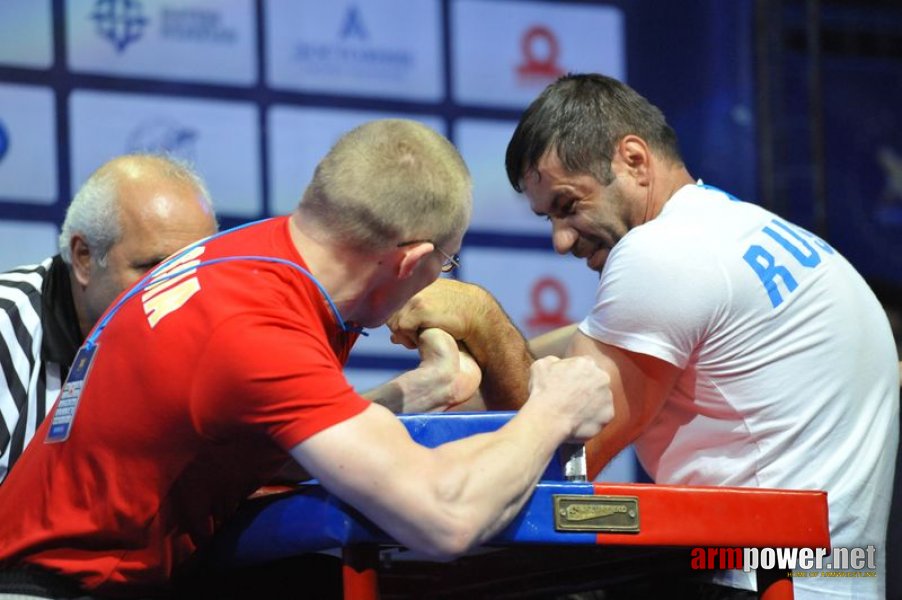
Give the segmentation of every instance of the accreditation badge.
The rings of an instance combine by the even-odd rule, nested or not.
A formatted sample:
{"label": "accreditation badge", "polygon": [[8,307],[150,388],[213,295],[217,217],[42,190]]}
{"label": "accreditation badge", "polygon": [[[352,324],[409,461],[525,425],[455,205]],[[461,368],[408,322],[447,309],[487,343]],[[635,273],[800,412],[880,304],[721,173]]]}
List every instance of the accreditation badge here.
{"label": "accreditation badge", "polygon": [[94,358],[99,345],[95,343],[89,343],[79,349],[73,362],[73,366],[70,371],[63,386],[53,414],[51,424],[44,443],[55,443],[65,441],[70,435],[76,410]]}

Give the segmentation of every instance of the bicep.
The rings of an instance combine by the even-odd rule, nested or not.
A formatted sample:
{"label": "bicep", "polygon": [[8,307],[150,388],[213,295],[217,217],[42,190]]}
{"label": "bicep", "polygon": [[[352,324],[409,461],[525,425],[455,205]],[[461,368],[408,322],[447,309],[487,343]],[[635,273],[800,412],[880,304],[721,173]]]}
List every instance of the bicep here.
{"label": "bicep", "polygon": [[589,474],[594,477],[606,463],[642,433],[658,413],[675,385],[681,371],[677,366],[656,357],[619,348],[591,338],[578,330],[573,337],[567,352],[568,356],[580,355],[592,358],[610,377],[615,409],[614,419],[594,438],[587,445],[587,457],[589,464]]}

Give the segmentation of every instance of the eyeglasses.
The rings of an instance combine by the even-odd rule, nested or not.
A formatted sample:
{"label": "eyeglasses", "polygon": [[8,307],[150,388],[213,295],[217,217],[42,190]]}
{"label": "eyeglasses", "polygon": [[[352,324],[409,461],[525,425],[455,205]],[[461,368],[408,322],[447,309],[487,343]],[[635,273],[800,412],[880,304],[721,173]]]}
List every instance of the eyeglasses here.
{"label": "eyeglasses", "polygon": [[452,271],[456,268],[460,268],[461,260],[459,254],[449,254],[437,245],[432,240],[424,239],[412,240],[398,243],[396,247],[402,247],[422,243],[429,243],[433,244],[434,248],[442,254],[445,259],[441,266],[441,272],[448,273]]}

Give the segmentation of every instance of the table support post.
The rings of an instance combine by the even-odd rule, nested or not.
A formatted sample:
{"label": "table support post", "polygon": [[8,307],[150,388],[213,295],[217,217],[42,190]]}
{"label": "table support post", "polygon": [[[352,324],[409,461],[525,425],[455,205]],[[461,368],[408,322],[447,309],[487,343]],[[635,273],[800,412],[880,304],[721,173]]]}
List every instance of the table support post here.
{"label": "table support post", "polygon": [[346,600],[379,600],[379,596],[377,572],[379,554],[377,545],[367,544],[361,544],[344,547],[342,551],[343,595]]}

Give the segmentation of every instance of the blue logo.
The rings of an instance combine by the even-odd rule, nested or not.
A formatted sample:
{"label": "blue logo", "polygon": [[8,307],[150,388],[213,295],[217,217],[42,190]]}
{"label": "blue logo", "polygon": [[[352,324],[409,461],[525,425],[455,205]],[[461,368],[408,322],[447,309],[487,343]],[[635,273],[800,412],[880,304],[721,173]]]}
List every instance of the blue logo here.
{"label": "blue logo", "polygon": [[387,45],[376,40],[372,40],[364,20],[363,11],[357,6],[352,4],[347,9],[336,32],[337,42],[329,43],[300,41],[294,48],[294,58],[305,72],[317,78],[333,76],[352,77],[361,79],[389,81],[396,83],[403,83],[409,79],[416,65],[416,57],[413,52],[402,46]]}
{"label": "blue logo", "polygon": [[141,3],[137,0],[96,0],[91,18],[95,21],[97,33],[111,42],[119,53],[123,52],[128,45],[140,39],[149,20],[143,15]]}
{"label": "blue logo", "polygon": [[349,8],[339,34],[342,39],[347,39],[353,37],[363,40],[367,39],[368,35],[365,27],[358,7],[352,5]]}
{"label": "blue logo", "polygon": [[2,121],[0,121],[0,160],[2,160],[8,150],[9,146],[9,136],[7,131]]}
{"label": "blue logo", "polygon": [[127,151],[171,155],[192,163],[196,162],[196,155],[199,132],[176,121],[169,118],[160,117],[146,120],[139,124],[130,134],[127,141]]}

